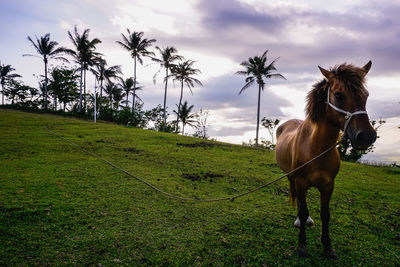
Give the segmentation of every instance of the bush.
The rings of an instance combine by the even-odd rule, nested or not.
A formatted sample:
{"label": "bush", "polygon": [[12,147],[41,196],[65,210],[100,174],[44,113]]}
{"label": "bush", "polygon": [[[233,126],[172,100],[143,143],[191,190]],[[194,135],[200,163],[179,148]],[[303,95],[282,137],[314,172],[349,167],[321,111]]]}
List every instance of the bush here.
{"label": "bush", "polygon": [[116,121],[119,124],[127,125],[132,118],[132,113],[130,109],[130,108],[127,107],[117,112]]}

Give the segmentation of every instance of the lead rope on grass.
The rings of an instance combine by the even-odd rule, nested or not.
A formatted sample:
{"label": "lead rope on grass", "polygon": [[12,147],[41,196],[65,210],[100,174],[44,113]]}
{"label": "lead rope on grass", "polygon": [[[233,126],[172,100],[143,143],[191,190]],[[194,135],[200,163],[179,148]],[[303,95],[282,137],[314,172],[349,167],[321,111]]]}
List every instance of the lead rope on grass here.
{"label": "lead rope on grass", "polygon": [[50,133],[54,135],[82,151],[94,157],[99,159],[104,162],[116,169],[121,171],[127,175],[143,183],[148,186],[154,190],[159,192],[172,198],[186,201],[205,202],[214,202],[228,200],[233,201],[237,198],[250,194],[268,186],[284,178],[289,175],[290,175],[309,164],[327,153],[335,147],[342,142],[342,139],[327,149],[317,156],[310,160],[287,173],[270,182],[264,184],[246,192],[235,195],[236,196],[211,199],[206,199],[188,198],[182,197],[166,192],[161,189],[142,179],[134,175],[122,168],[109,161],[94,153],[85,149],[77,144],[62,136],[52,131],[45,125],[45,129]]}

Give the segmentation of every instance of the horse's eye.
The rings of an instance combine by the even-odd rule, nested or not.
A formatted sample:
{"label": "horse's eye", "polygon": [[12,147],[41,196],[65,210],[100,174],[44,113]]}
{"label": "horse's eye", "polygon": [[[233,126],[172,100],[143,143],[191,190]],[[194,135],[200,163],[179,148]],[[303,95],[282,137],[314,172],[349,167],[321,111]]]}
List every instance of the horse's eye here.
{"label": "horse's eye", "polygon": [[343,98],[343,94],[339,92],[338,92],[334,94],[335,98],[338,100],[344,99]]}

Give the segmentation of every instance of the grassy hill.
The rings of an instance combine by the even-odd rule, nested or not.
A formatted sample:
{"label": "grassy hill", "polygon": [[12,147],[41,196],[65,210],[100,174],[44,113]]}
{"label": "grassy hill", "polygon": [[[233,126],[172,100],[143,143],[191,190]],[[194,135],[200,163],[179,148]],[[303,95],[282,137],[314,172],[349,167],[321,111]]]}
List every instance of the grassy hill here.
{"label": "grassy hill", "polygon": [[138,129],[134,129],[107,123],[96,123],[50,115],[40,115],[0,109],[0,265],[91,265],[106,266],[123,264],[128,265],[200,266],[213,265],[253,265],[257,266],[324,265],[399,266],[400,259],[400,170],[396,168],[367,166],[349,163],[343,163],[337,178],[331,205],[331,231],[332,243],[339,256],[337,261],[324,260],[320,243],[319,194],[316,189],[310,190],[308,196],[310,212],[317,226],[308,230],[308,248],[312,258],[299,260],[295,254],[298,231],[292,227],[296,212],[289,204],[287,178],[270,187],[236,200],[211,203],[185,202],[166,197],[99,160],[86,154],[48,132],[44,126],[110,161],[166,191],[185,197],[202,198],[215,198],[237,194],[267,182],[282,174],[274,161],[274,154],[265,150],[213,142],[202,143],[199,139]]}

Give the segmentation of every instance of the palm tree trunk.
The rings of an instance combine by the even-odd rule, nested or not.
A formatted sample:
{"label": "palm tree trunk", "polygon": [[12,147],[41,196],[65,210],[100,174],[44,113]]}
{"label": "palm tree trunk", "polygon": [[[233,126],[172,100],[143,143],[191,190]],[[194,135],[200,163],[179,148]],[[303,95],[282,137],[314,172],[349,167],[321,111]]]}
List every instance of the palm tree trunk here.
{"label": "palm tree trunk", "polygon": [[1,88],[2,98],[2,105],[4,105],[4,89],[2,81],[0,84],[1,84]]}
{"label": "palm tree trunk", "polygon": [[78,110],[80,114],[82,110],[82,84],[83,78],[82,80],[83,76],[83,65],[81,62],[80,78],[80,91],[79,110]]}
{"label": "palm tree trunk", "polygon": [[185,125],[182,121],[182,135],[184,135],[184,129]]}
{"label": "palm tree trunk", "polygon": [[45,60],[44,64],[45,62],[45,79],[44,92],[45,90],[44,95],[44,108],[46,112],[47,108],[47,80],[48,82],[47,73],[47,61],[45,58],[44,62]]}
{"label": "palm tree trunk", "polygon": [[86,113],[86,69],[84,69],[84,94],[83,98],[84,102],[84,113]]}
{"label": "palm tree trunk", "polygon": [[258,146],[258,139],[259,129],[260,113],[260,99],[262,86],[260,85],[259,84],[258,100],[257,117],[257,121],[256,138],[256,146]]}
{"label": "palm tree trunk", "polygon": [[103,85],[102,87],[103,84],[103,80],[100,80],[100,99],[102,96]]}
{"label": "palm tree trunk", "polygon": [[183,80],[181,80],[181,91],[179,103],[178,108],[177,114],[176,125],[176,131],[178,131],[179,115],[180,115],[181,103],[183,95]]}
{"label": "palm tree trunk", "polygon": [[129,90],[127,90],[126,93],[126,108],[125,106],[126,110],[128,107],[128,103],[129,99],[128,101],[129,95]]}
{"label": "palm tree trunk", "polygon": [[163,126],[163,130],[165,133],[166,129],[166,103],[167,91],[168,75],[168,68],[166,68],[166,72],[165,85],[164,102],[163,111],[163,122],[164,120]]}
{"label": "palm tree trunk", "polygon": [[135,105],[136,89],[136,55],[134,58],[134,83],[133,94],[132,109],[132,114],[134,117],[135,109]]}

